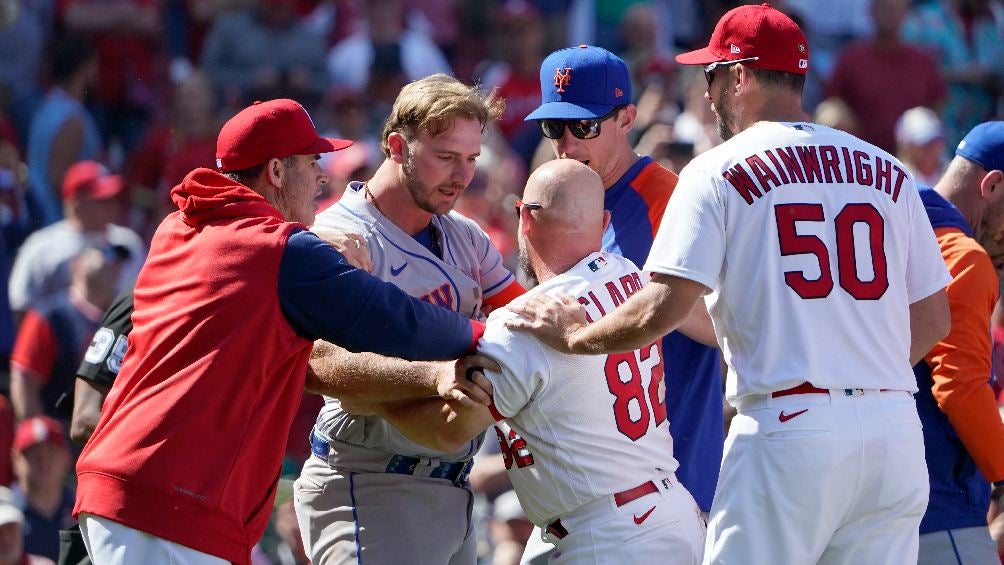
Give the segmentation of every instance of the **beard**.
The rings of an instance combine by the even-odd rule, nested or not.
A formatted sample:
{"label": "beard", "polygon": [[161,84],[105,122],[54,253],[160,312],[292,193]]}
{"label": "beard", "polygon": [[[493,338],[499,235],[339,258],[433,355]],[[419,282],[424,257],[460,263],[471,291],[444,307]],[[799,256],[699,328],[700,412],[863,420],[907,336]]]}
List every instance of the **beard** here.
{"label": "beard", "polygon": [[[408,157],[402,165],[404,176],[404,183],[416,206],[425,211],[435,215],[444,215],[451,211],[456,203],[456,199],[446,204],[438,204],[433,202],[432,196],[438,192],[438,187],[430,187],[421,180],[413,161],[412,153],[410,150]],[[457,191],[459,195],[465,187],[450,183],[441,187]]]}
{"label": "beard", "polygon": [[728,81],[723,80],[719,93],[718,102],[715,106],[715,111],[717,131],[722,140],[726,141],[734,137],[735,133],[730,124],[732,120],[732,113],[731,102],[728,101]]}
{"label": "beard", "polygon": [[532,266],[524,239],[521,234],[517,239],[518,249],[518,265],[523,274],[526,281],[530,286],[537,286],[539,283],[536,273]]}

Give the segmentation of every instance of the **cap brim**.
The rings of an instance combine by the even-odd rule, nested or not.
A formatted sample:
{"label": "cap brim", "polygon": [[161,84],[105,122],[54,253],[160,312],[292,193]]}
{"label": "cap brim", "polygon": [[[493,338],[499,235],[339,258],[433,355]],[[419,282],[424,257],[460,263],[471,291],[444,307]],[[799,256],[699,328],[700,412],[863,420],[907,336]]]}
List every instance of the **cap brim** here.
{"label": "cap brim", "polygon": [[344,149],[353,145],[352,141],[333,138],[329,138],[319,137],[316,141],[302,151],[300,154],[316,154],[327,153]]}
{"label": "cap brim", "polygon": [[575,104],[567,102],[550,102],[542,105],[528,115],[523,121],[554,119],[566,119],[570,120],[583,119],[595,119],[606,115],[616,106],[604,105]]}
{"label": "cap brim", "polygon": [[707,46],[700,49],[680,54],[674,57],[677,63],[685,65],[706,65],[723,59],[710,51]]}
{"label": "cap brim", "polygon": [[125,187],[124,179],[119,175],[109,175],[96,180],[91,186],[90,190],[83,192],[88,197],[95,200],[109,199],[118,195]]}

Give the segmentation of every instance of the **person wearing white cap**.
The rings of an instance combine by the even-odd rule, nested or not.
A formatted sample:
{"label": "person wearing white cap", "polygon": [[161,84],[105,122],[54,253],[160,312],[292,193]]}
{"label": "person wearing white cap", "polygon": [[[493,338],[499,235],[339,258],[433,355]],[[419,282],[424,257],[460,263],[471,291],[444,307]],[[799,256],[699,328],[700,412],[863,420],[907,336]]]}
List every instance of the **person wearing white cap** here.
{"label": "person wearing white cap", "polygon": [[895,129],[896,148],[897,156],[914,176],[918,184],[932,186],[938,182],[945,170],[947,163],[945,159],[945,139],[943,123],[934,111],[925,107],[915,107],[908,110],[898,119]]}

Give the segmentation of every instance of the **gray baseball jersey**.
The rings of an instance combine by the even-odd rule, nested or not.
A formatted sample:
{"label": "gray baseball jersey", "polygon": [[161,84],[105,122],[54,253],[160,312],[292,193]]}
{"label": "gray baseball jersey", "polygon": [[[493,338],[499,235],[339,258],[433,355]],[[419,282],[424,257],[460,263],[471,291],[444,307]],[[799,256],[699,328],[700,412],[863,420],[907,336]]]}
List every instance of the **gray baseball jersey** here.
{"label": "gray baseball jersey", "polygon": [[[365,199],[362,183],[352,182],[338,203],[317,216],[313,229],[330,229],[359,233],[365,237],[371,254],[374,276],[394,284],[411,295],[480,320],[482,299],[496,295],[515,283],[515,277],[504,265],[500,254],[484,231],[473,221],[456,212],[434,217],[433,223],[443,256],[442,260],[386,218]],[[386,421],[376,416],[356,416],[346,413],[335,398],[326,397],[315,426],[315,433],[337,442],[331,457],[342,468],[368,470],[381,461],[386,465],[387,454],[435,458],[444,462],[469,460],[482,444],[483,434],[458,451],[451,453],[439,452],[412,442]]]}

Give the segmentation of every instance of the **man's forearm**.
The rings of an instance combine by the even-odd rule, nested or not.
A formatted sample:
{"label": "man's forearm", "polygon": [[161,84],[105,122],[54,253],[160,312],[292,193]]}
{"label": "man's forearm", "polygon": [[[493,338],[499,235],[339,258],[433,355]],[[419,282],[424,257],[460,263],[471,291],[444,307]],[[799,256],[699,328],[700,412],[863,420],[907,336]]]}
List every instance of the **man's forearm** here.
{"label": "man's forearm", "polygon": [[74,389],[74,404],[70,427],[70,438],[80,444],[84,444],[92,434],[100,417],[101,408],[109,389],[103,385],[77,377]]}
{"label": "man's forearm", "polygon": [[39,378],[32,373],[15,365],[11,370],[10,394],[12,406],[17,420],[23,420],[43,413],[41,401]]}
{"label": "man's forearm", "polygon": [[318,340],[314,346],[309,363],[306,388],[309,392],[341,398],[349,398],[363,402],[373,402],[425,398],[437,396],[437,373],[446,370],[453,371],[453,362],[411,362],[370,353],[353,353],[330,343]]}
{"label": "man's forearm", "polygon": [[677,277],[656,274],[648,284],[611,313],[575,332],[569,345],[574,353],[595,354],[631,351],[645,346],[679,327],[690,314],[696,301],[701,295],[705,287],[699,283]]}
{"label": "man's forearm", "polygon": [[386,420],[404,435],[415,442],[435,450],[446,452],[455,451],[488,428],[493,422],[492,416],[486,407],[471,408],[463,406],[456,402],[435,398],[377,403],[371,406],[375,414]]}

